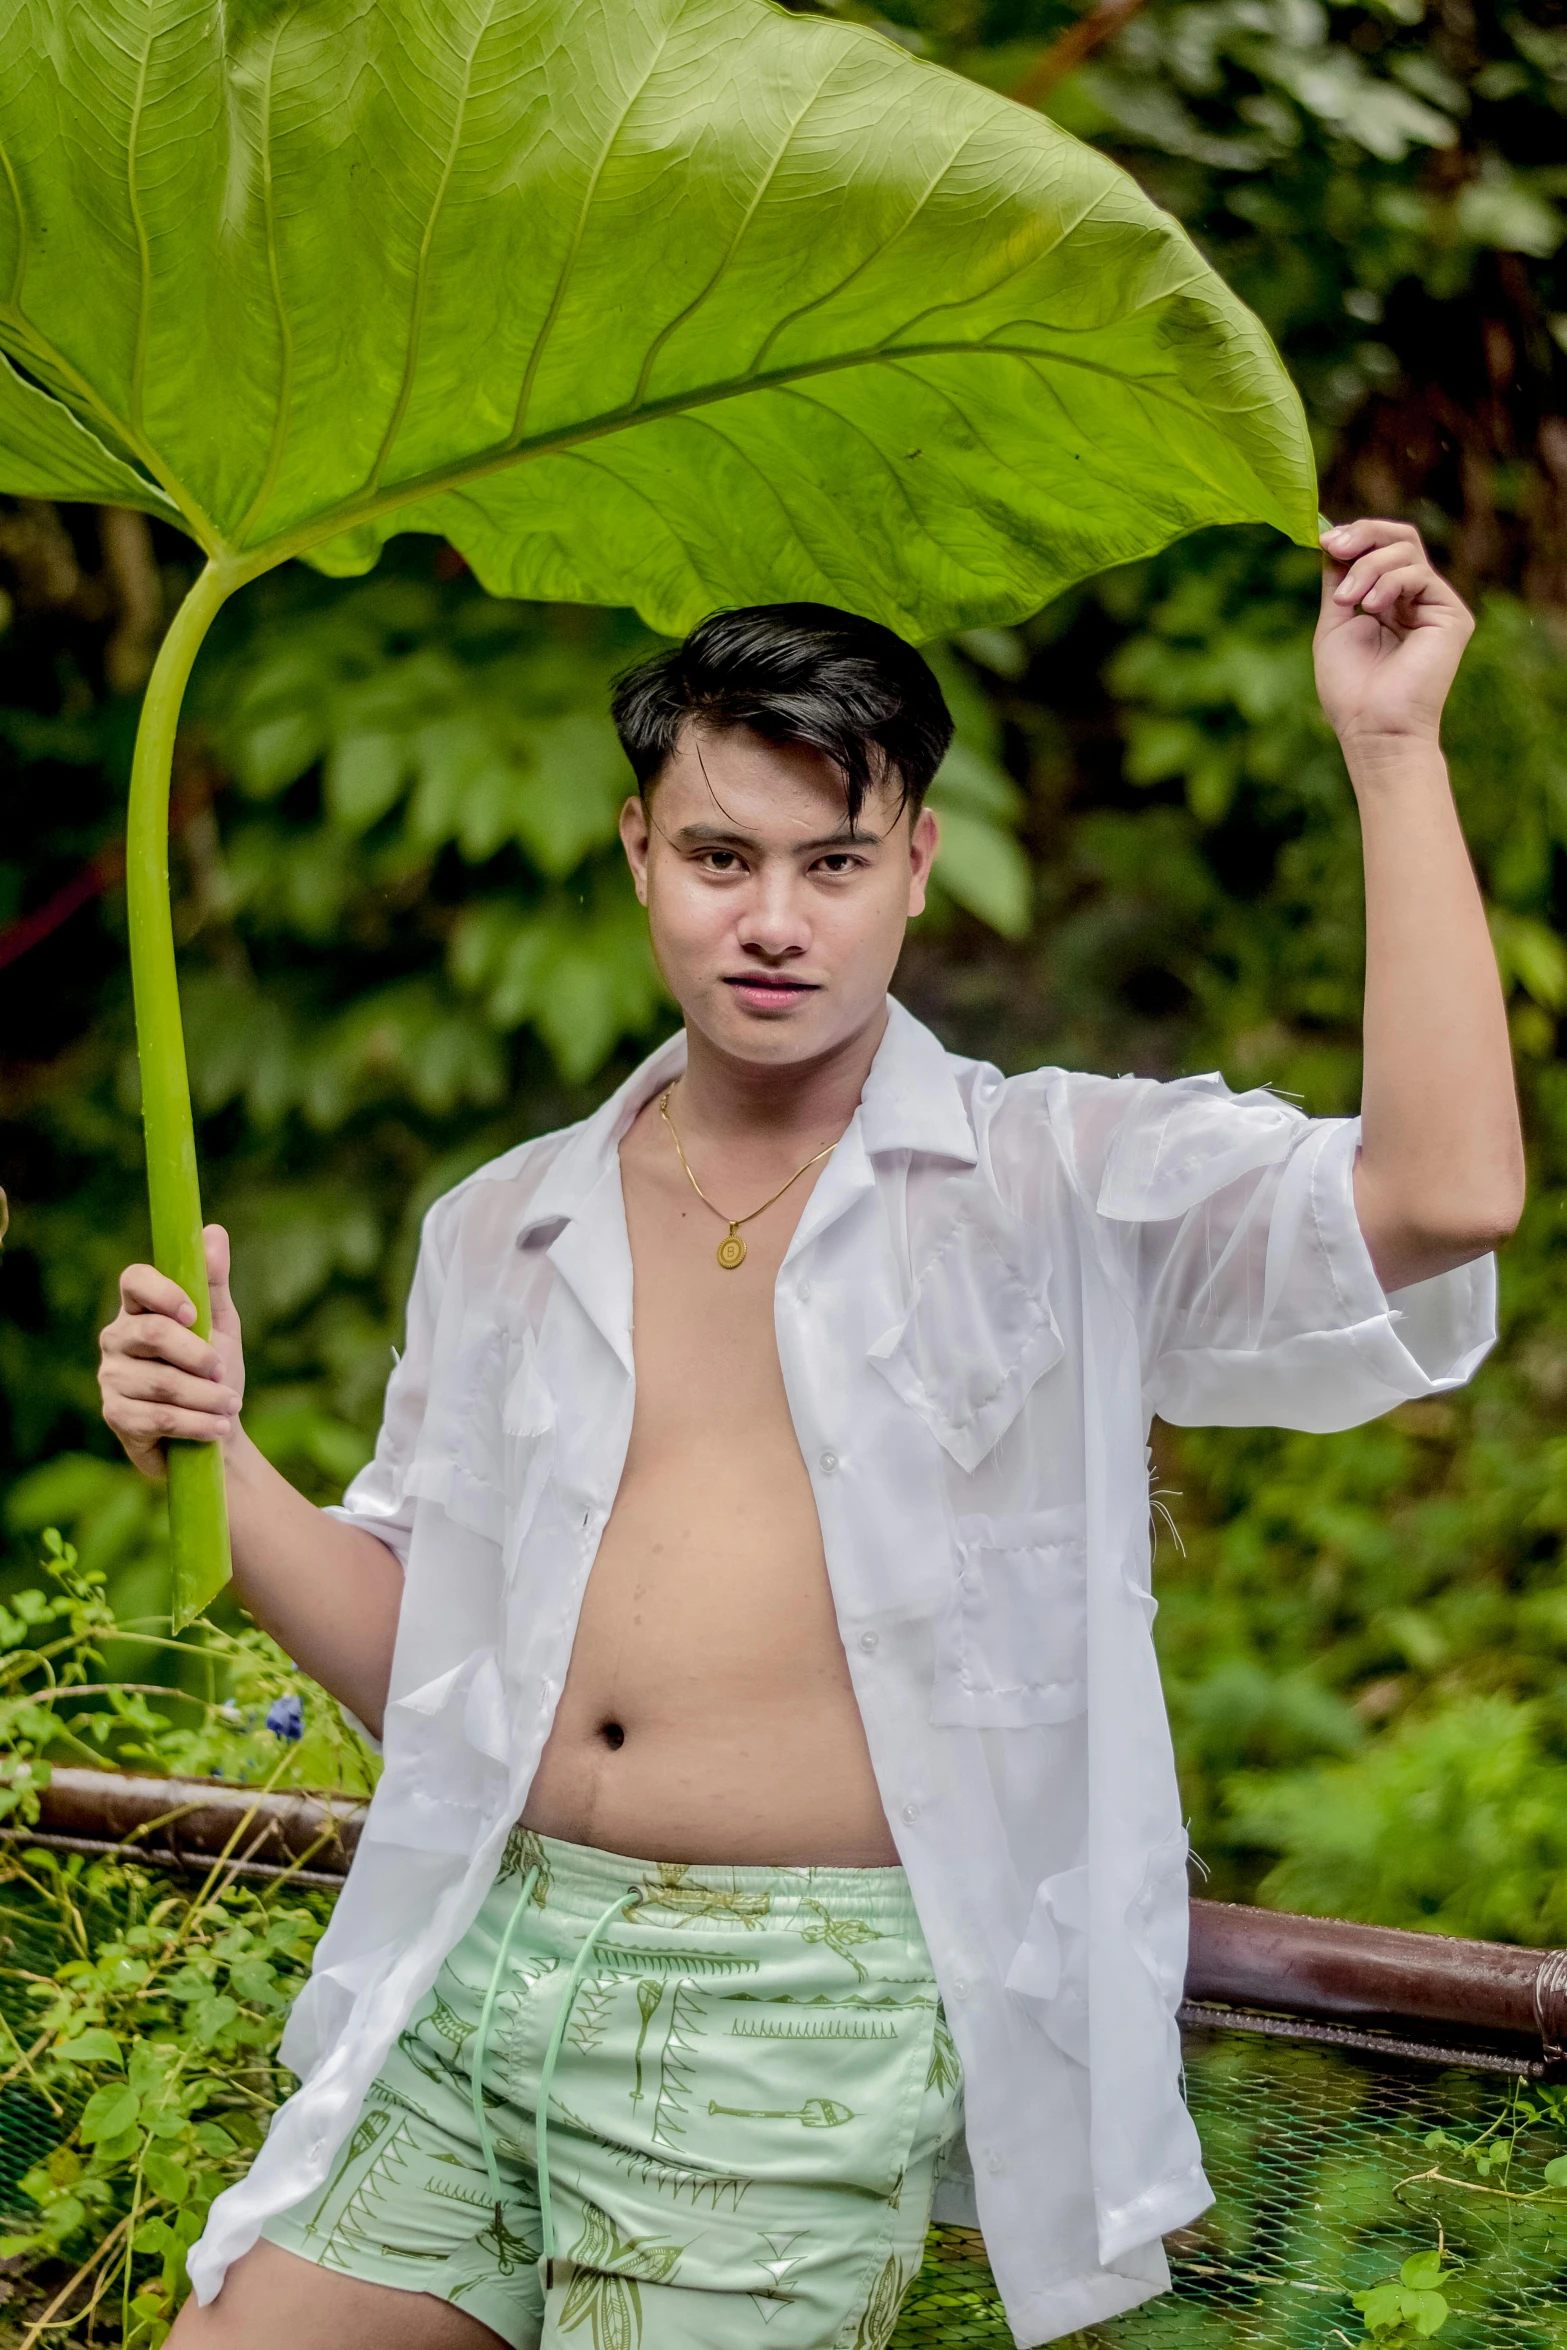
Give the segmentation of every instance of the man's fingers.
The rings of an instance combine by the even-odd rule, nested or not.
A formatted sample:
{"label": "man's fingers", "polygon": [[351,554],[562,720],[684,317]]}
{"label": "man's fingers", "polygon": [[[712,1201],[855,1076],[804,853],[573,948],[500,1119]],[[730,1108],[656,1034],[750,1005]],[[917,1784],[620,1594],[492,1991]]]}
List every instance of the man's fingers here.
{"label": "man's fingers", "polygon": [[1458,621],[1472,627],[1472,618],[1459,596],[1422,555],[1411,558],[1408,548],[1386,547],[1360,560],[1333,592],[1330,608],[1342,619],[1357,610],[1385,621],[1400,607],[1407,625],[1440,620],[1445,624]]}
{"label": "man's fingers", "polygon": [[1334,599],[1341,604],[1354,605],[1382,573],[1395,566],[1408,566],[1412,552],[1407,542],[1398,541],[1380,545],[1362,552],[1349,566],[1334,587]]}
{"label": "man's fingers", "polygon": [[1434,580],[1435,574],[1421,552],[1406,541],[1393,541],[1368,550],[1355,560],[1334,587],[1333,596],[1338,604],[1351,607],[1362,601],[1375,583],[1391,572],[1422,574],[1427,580]]}
{"label": "man's fingers", "polygon": [[122,1361],[120,1368],[110,1376],[109,1385],[125,1406],[147,1403],[173,1403],[188,1411],[224,1416],[239,1409],[240,1397],[231,1388],[164,1364]]}
{"label": "man's fingers", "polygon": [[[219,1348],[196,1334],[194,1304],[178,1284],[149,1264],[128,1266],[120,1280],[121,1312],[101,1335],[100,1383],[104,1418],[140,1471],[153,1478],[162,1475],[161,1447],[169,1441],[226,1443],[238,1426],[242,1387],[230,1384]],[[204,1235],[210,1279],[216,1273],[214,1306],[220,1308],[237,1358],[238,1325],[227,1293],[228,1235],[211,1226]]]}
{"label": "man's fingers", "polygon": [[163,1315],[188,1327],[195,1319],[195,1306],[178,1284],[151,1265],[137,1264],[125,1268],[120,1280],[120,1294],[123,1309],[130,1314],[148,1313]]}
{"label": "man's fingers", "polygon": [[1420,565],[1392,569],[1379,576],[1367,589],[1360,600],[1362,610],[1384,620],[1393,617],[1400,606],[1404,606],[1404,617],[1412,623],[1417,618],[1419,607],[1426,606],[1428,614],[1432,601],[1433,577],[1427,567]]}
{"label": "man's fingers", "polygon": [[1419,532],[1412,524],[1385,518],[1361,518],[1347,524],[1337,526],[1322,534],[1320,543],[1333,562],[1347,564],[1373,548],[1400,542],[1424,551]]}
{"label": "man's fingers", "polygon": [[215,1347],[181,1326],[155,1315],[123,1318],[102,1335],[105,1354],[139,1362],[163,1362],[185,1375],[210,1383],[223,1379],[223,1363]]}
{"label": "man's fingers", "polygon": [[205,1227],[203,1235],[214,1331],[237,1341],[240,1333],[239,1317],[229,1284],[231,1261],[229,1237],[223,1226],[212,1224]]}
{"label": "man's fingers", "polygon": [[[1419,573],[1423,584],[1421,593],[1428,591],[1461,610],[1459,600],[1431,567],[1418,532],[1413,525],[1369,517],[1322,534],[1325,561],[1321,598],[1321,628],[1327,632],[1350,621],[1360,609],[1385,617],[1395,599],[1383,594],[1366,599],[1377,582],[1392,571]],[[1409,593],[1407,580],[1399,593]]]}
{"label": "man's fingers", "polygon": [[148,1402],[124,1402],[117,1413],[114,1425],[121,1437],[145,1443],[154,1443],[172,1439],[207,1442],[222,1441],[232,1432],[232,1419],[228,1416],[188,1410],[172,1404]]}
{"label": "man's fingers", "polygon": [[158,1315],[123,1317],[103,1333],[104,1353],[143,1361],[162,1360],[193,1376],[210,1381],[223,1377],[222,1360],[215,1348],[191,1331]]}
{"label": "man's fingers", "polygon": [[231,1255],[229,1237],[224,1227],[213,1222],[203,1228],[203,1241],[209,1285],[214,1292],[228,1287]]}

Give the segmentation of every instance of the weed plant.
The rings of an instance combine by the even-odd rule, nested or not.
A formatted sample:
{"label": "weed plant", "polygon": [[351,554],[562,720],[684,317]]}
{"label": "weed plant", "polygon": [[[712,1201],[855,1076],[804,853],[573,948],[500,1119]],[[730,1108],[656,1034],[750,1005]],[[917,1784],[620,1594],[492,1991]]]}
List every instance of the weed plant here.
{"label": "weed plant", "polygon": [[[326,1699],[259,1630],[201,1628],[174,1644],[148,1623],[120,1623],[105,1597],[103,1578],[51,1529],[45,1536],[45,1578],[0,1610],[0,1812],[10,1832],[0,1852],[0,2196],[5,2209],[0,2261],[9,2272],[9,2339],[19,2344],[105,2341],[158,2350],[186,2288],[184,2261],[214,2197],[244,2171],[291,2080],[276,2058],[283,2024],[330,1910],[330,1895],[297,1879],[314,1854],[262,1881],[236,1873],[253,1815],[246,1812],[204,1876],[177,1876],[139,1860],[133,1842],[109,1857],[66,1854],[27,1842],[53,1768],[64,1761],[223,1777],[263,1794],[286,1785],[363,1795],[373,1784],[375,1760]],[[174,1648],[205,1691],[114,1681],[104,1661],[128,1638]]]}

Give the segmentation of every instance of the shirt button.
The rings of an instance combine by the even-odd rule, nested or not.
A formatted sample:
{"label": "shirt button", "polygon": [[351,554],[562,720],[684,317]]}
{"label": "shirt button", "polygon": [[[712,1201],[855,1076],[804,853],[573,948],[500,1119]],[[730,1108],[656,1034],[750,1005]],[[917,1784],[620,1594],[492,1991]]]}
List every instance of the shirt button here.
{"label": "shirt button", "polygon": [[808,1302],[811,1296],[811,1283],[807,1280],[801,1280],[798,1285],[797,1294],[799,1302],[804,1303]]}
{"label": "shirt button", "polygon": [[902,1807],[901,1818],[907,1824],[912,1824],[918,1819],[920,1808],[917,1804],[909,1803]]}
{"label": "shirt button", "polygon": [[859,1637],[859,1645],[862,1650],[867,1653],[873,1652],[879,1646],[879,1636],[874,1630],[868,1630],[861,1633]]}
{"label": "shirt button", "polygon": [[822,1472],[827,1475],[835,1474],[839,1466],[839,1457],[833,1450],[824,1450],[819,1457],[819,1465]]}
{"label": "shirt button", "polygon": [[952,1986],[953,1996],[960,2000],[966,1999],[970,1992],[970,1984],[966,1978],[960,1977],[954,1979]]}
{"label": "shirt button", "polygon": [[986,2155],[986,2169],[992,2174],[999,2174],[1003,2168],[1003,2160],[999,2153],[992,2151]]}

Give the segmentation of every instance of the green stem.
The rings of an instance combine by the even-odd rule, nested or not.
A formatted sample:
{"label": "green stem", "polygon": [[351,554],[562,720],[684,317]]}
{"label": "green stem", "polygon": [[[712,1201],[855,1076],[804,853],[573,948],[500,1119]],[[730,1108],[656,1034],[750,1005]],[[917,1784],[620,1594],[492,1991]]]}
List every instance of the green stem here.
{"label": "green stem", "polygon": [[[172,756],[181,703],[195,657],[218,610],[239,579],[232,569],[208,563],[173,617],[147,687],[134,752],[127,822],[127,904],[154,1260],[193,1300],[198,1334],[209,1338],[211,1325],[194,1132],[180,1012],[169,893],[168,831]],[[223,1457],[217,1445],[172,1441],[167,1445],[169,1510],[173,1561],[173,1618],[176,1631],[192,1620],[229,1579],[230,1567]]]}

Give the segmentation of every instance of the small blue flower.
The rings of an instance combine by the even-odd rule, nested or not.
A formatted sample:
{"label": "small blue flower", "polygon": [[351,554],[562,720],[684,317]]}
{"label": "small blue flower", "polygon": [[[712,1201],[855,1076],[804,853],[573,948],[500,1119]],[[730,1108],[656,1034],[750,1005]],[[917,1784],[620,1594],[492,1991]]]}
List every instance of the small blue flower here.
{"label": "small blue flower", "polygon": [[302,1738],[304,1729],[304,1709],[300,1695],[290,1692],[275,1700],[268,1710],[265,1719],[265,1727],[286,1742],[297,1742]]}

